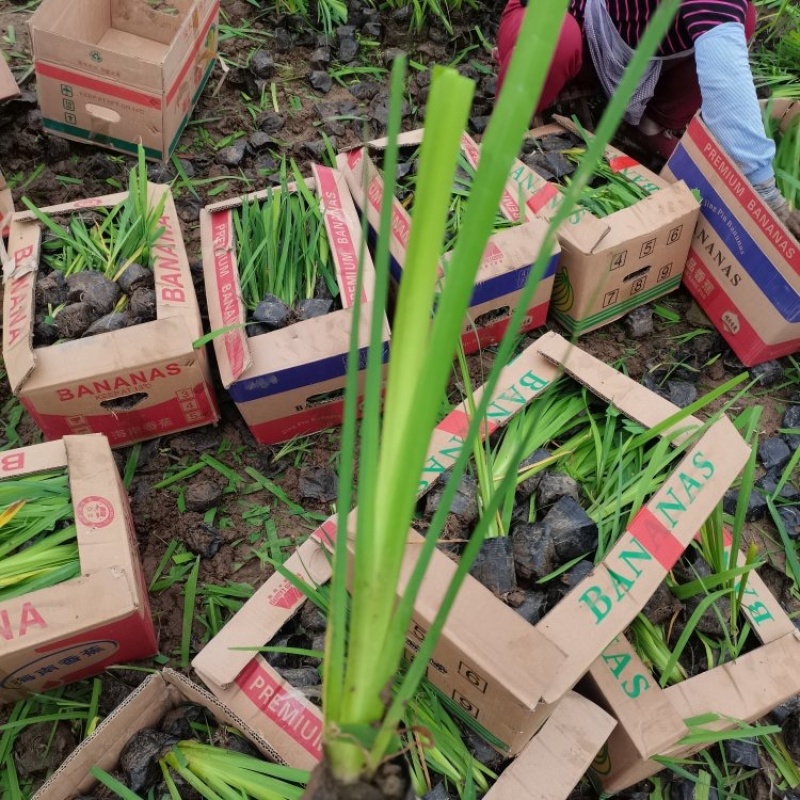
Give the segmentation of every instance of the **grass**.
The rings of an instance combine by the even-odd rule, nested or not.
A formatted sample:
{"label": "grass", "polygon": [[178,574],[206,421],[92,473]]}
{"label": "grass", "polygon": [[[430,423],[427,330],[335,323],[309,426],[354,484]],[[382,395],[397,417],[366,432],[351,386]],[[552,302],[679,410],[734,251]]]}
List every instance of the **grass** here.
{"label": "grass", "polygon": [[777,121],[773,119],[770,113],[772,105],[768,104],[765,110],[765,126],[769,134],[776,140],[776,153],[773,163],[777,185],[792,209],[796,209],[800,203],[800,113],[796,114],[788,123],[783,131],[778,130]]}

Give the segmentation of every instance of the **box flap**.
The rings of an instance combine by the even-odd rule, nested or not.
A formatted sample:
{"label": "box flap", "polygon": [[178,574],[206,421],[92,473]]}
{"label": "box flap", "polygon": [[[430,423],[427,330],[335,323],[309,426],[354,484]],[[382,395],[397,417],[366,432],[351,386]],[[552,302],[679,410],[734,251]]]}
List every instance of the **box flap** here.
{"label": "box flap", "polygon": [[0,479],[8,477],[25,475],[58,468],[67,465],[67,452],[63,439],[6,451],[0,454]]}
{"label": "box flap", "polygon": [[616,725],[616,721],[597,705],[573,692],[568,692],[558,704],[547,721],[533,739],[505,769],[486,795],[486,800],[567,800]]}
{"label": "box flap", "polygon": [[[11,218],[14,212],[13,196],[1,170],[0,172],[0,238],[7,236],[10,229]],[[3,251],[0,249],[0,255],[4,261]]]}
{"label": "box flap", "polygon": [[20,91],[15,79],[5,59],[0,54],[0,102],[19,95]]}

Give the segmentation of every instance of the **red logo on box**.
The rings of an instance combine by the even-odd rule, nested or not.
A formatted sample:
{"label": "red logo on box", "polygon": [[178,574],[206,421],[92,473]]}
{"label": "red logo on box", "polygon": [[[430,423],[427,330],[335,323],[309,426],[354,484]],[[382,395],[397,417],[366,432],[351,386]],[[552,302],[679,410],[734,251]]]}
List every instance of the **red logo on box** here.
{"label": "red logo on box", "polygon": [[287,580],[284,580],[282,584],[275,589],[270,595],[268,599],[269,604],[275,607],[290,609],[297,605],[304,597],[303,592],[297,587]]}
{"label": "red logo on box", "polygon": [[97,496],[87,496],[78,503],[76,510],[76,515],[79,522],[89,527],[98,528],[104,528],[111,524],[114,519],[115,515],[114,509],[111,503],[105,498]]}

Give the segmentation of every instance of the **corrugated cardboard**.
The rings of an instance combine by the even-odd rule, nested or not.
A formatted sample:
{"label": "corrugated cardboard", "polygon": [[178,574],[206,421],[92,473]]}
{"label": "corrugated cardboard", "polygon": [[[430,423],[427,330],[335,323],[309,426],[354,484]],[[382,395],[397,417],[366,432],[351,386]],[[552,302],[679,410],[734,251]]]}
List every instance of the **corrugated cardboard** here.
{"label": "corrugated cardboard", "polygon": [[[240,325],[213,340],[221,378],[257,441],[267,445],[341,424],[353,303],[362,302],[360,341],[362,356],[366,356],[375,279],[374,268],[365,249],[362,298],[355,297],[360,251],[361,229],[354,206],[341,173],[323,166],[312,166],[313,177],[305,182],[319,197],[340,290],[342,308],[320,317],[297,322],[285,328],[249,338],[244,330],[248,312],[243,303],[236,254],[236,238],[231,209],[239,207],[245,199],[264,198],[272,189],[207,206],[201,213],[200,222],[204,272],[210,320],[212,331]],[[389,328],[385,321],[383,330],[384,358],[388,358]]]}
{"label": "corrugated cardboard", "polygon": [[134,734],[142,729],[155,726],[169,710],[187,702],[203,706],[221,724],[235,728],[243,734],[271,761],[280,761],[269,742],[213,697],[179,673],[168,669],[150,676],[101,722],[93,734],[78,745],[59,768],[34,796],[33,800],[71,800],[76,796],[88,793],[98,782],[89,774],[92,767],[97,766],[108,772],[115,769],[123,749]]}
{"label": "corrugated cardboard", "polygon": [[[11,387],[49,440],[70,433],[104,432],[113,447],[120,446],[215,422],[219,419],[204,348],[195,349],[192,343],[202,335],[201,319],[175,206],[167,186],[149,185],[150,201],[154,206],[165,193],[167,197],[160,224],[165,230],[152,252],[158,319],[117,331],[45,347],[33,348],[34,290],[39,265],[41,226],[28,211],[14,215],[9,240],[9,259],[4,265],[3,356]],[[121,193],[43,209],[47,213],[79,213],[82,208],[114,205],[126,196]],[[139,399],[131,408],[120,407],[120,399],[132,396]]]}
{"label": "corrugated cardboard", "polygon": [[[14,212],[14,204],[11,191],[1,170],[0,172],[0,238],[8,236],[10,229],[10,224],[11,218]],[[3,251],[0,251],[1,256]]]}
{"label": "corrugated cardboard", "polygon": [[[695,299],[743,363],[750,366],[800,350],[800,245],[754,190],[734,161],[730,159],[698,115],[694,118],[662,173],[669,179],[683,179],[690,187],[699,189],[703,199],[699,218],[693,236],[683,281]],[[771,109],[783,128],[800,113],[800,101],[772,101]]]}
{"label": "corrugated cardboard", "polygon": [[[623,316],[634,308],[676,289],[679,285],[698,212],[698,203],[685,184],[668,182],[615,148],[608,146],[605,150],[605,159],[611,168],[652,194],[646,199],[602,219],[581,208],[576,209],[560,227],[558,233],[561,250],[560,264],[553,288],[552,315],[572,334],[582,334],[603,326]],[[535,215],[548,220],[552,218],[563,197],[557,186],[538,175],[520,161],[516,161],[510,177],[527,198],[527,206]],[[529,134],[532,138],[576,129],[568,119],[557,117],[559,123],[536,129]]]}
{"label": "corrugated cardboard", "polygon": [[[467,711],[511,755],[518,754],[551,712],[554,704],[571,689],[612,639],[626,628],[650,597],[745,463],[749,450],[730,422],[723,417],[691,448],[668,481],[638,515],[603,562],[534,627],[530,625],[470,576],[460,590],[426,675],[433,684]],[[651,428],[673,414],[678,408],[552,333],[539,338],[505,369],[489,407],[484,434],[492,432],[532,401],[564,370],[628,416]],[[244,718],[256,711],[275,721],[240,690],[238,675],[261,657],[231,649],[242,646],[243,635],[253,647],[268,642],[303,603],[302,593],[277,573],[258,590],[251,600],[196,658],[192,664],[212,691]],[[435,429],[419,487],[421,496],[457,459],[469,421],[465,403],[454,411]],[[406,642],[413,653],[429,626],[456,565],[437,550],[419,596]],[[286,562],[287,570],[320,585],[330,578],[330,563],[322,548],[336,535],[336,517],[330,517]],[[404,581],[413,566],[421,537],[412,529],[402,573]],[[683,483],[690,479],[701,484],[697,493],[687,498]],[[701,424],[690,417],[679,428]]]}
{"label": "corrugated cardboard", "polygon": [[7,63],[4,58],[0,55],[0,102],[10,99],[19,95],[20,91],[15,79]]}
{"label": "corrugated cardboard", "polygon": [[[509,182],[502,197],[501,211],[508,220],[517,221],[524,217],[525,221],[519,226],[497,232],[490,237],[478,274],[462,332],[462,343],[467,353],[498,343],[503,337],[520,292],[543,244],[546,226],[519,205],[519,191]],[[359,211],[366,214],[373,243],[377,235],[384,189],[383,177],[369,154],[384,150],[387,143],[385,139],[369,142],[366,146],[338,155],[337,164],[344,174]],[[390,248],[392,282],[396,288],[402,276],[411,226],[411,215],[395,197],[393,203]],[[527,313],[522,331],[531,330],[544,324],[553,284],[553,278],[558,260],[558,248],[555,247]],[[460,148],[471,164],[478,164],[478,145],[464,132]],[[401,147],[415,146],[421,143],[424,131],[420,129],[399,135],[398,143]],[[452,253],[446,253],[442,259],[441,277]]]}
{"label": "corrugated cardboard", "polygon": [[[624,636],[617,637],[591,667],[586,683],[587,694],[616,716],[619,724],[593,766],[606,792],[617,792],[660,771],[663,767],[651,759],[658,755],[674,758],[687,758],[702,748],[682,745],[680,740],[689,732],[684,720],[706,714],[717,714],[725,718],[710,726],[717,730],[733,730],[737,720],[753,722],[800,691],[800,633],[756,572],[749,572],[743,596],[743,612],[762,645],[736,660],[662,689]],[[738,565],[745,564],[744,554],[739,554]]]}
{"label": "corrugated cardboard", "polygon": [[168,161],[215,64],[218,34],[219,0],[172,0],[173,13],[155,9],[144,0],[45,0],[30,21],[37,89],[45,131],[73,140],[89,142],[125,152],[136,153],[140,140],[149,159]]}
{"label": "corrugated cardboard", "polygon": [[122,485],[107,440],[99,435],[65,436],[62,440],[0,453],[0,479],[27,475],[67,466],[81,566],[80,577],[0,603],[0,705],[15,700],[31,692],[39,692],[96,674],[110,665],[145,658],[158,652],[126,491]]}

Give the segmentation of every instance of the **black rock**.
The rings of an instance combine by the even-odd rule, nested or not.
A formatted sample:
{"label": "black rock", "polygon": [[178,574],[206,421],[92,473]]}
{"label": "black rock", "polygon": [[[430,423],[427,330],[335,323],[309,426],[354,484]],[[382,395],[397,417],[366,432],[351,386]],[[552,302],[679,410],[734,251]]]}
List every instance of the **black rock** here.
{"label": "black rock", "polygon": [[[755,490],[750,493],[745,518],[745,522],[752,522],[764,518],[767,508],[767,504],[765,498]],[[738,490],[730,490],[723,496],[723,510],[727,513],[733,515],[735,512],[739,494]]]}
{"label": "black rock", "polygon": [[531,624],[534,625],[538,623],[544,615],[547,609],[547,597],[545,593],[534,591],[526,591],[522,602],[513,610]]}
{"label": "black rock", "polygon": [[160,184],[168,183],[176,177],[176,172],[174,168],[171,164],[152,163],[147,165],[147,172],[148,180],[153,183]]}
{"label": "black rock", "polygon": [[185,174],[187,178],[193,178],[196,176],[196,172],[195,167],[193,161],[188,159],[178,158],[178,161]]}
{"label": "black rock", "polygon": [[623,321],[627,335],[635,339],[642,338],[650,335],[654,332],[653,315],[652,309],[648,304],[634,309],[630,313],[626,315]]}
{"label": "black rock", "polygon": [[113,311],[94,321],[82,334],[82,338],[84,338],[123,329],[129,325],[130,319],[126,313]]}
{"label": "black rock", "polygon": [[189,484],[185,491],[184,498],[186,509],[193,512],[203,513],[216,506],[219,502],[222,496],[223,490],[217,483],[206,479],[198,479]]}
{"label": "black rock", "polygon": [[[154,285],[154,278],[152,270],[147,267],[134,262],[125,267],[115,280],[124,294],[130,295],[139,288],[152,288]],[[125,264],[119,264],[120,268]]]}
{"label": "black rock", "polygon": [[513,553],[513,545],[509,537],[505,536],[485,539],[477,556],[470,570],[470,574],[496,595],[503,597],[516,589],[516,580]]}
{"label": "black rock", "polygon": [[359,51],[359,44],[355,38],[345,38],[340,40],[337,50],[337,58],[342,63],[351,63],[356,57]]}
{"label": "black rock", "polygon": [[794,709],[783,722],[782,729],[783,741],[792,758],[796,763],[800,761],[800,709]]}
{"label": "black rock", "polygon": [[245,157],[247,149],[247,143],[246,139],[241,138],[231,144],[221,149],[217,153],[216,160],[220,165],[235,167],[240,165]]}
{"label": "black rock", "polygon": [[332,59],[330,48],[326,47],[319,47],[309,56],[309,66],[315,70],[326,70],[330,64]]}
{"label": "black rock", "polygon": [[179,216],[182,221],[188,224],[194,223],[198,221],[200,213],[203,207],[203,201],[193,196],[180,197],[176,201],[176,208]]}
{"label": "black rock", "polygon": [[[520,482],[517,486],[515,496],[518,503],[530,497],[536,490],[545,471],[541,470]],[[538,449],[522,460],[519,467],[520,471],[543,461],[550,457],[551,453],[545,449]]]}
{"label": "black rock", "polygon": [[723,746],[727,762],[731,763],[752,769],[756,769],[760,768],[759,747],[754,739],[742,739],[738,740],[723,740]]}
{"label": "black rock", "polygon": [[542,523],[520,524],[513,528],[511,535],[515,565],[518,576],[524,580],[538,580],[553,572],[557,565],[557,558],[555,544]]}
{"label": "black rock", "polygon": [[485,115],[472,115],[469,119],[469,124],[473,132],[480,134],[484,133],[488,124],[490,117]]}
{"label": "black rock", "polygon": [[556,176],[548,167],[545,162],[545,157],[542,153],[535,151],[524,156],[522,160],[524,164],[538,175],[546,180],[555,180]]}
{"label": "black rock", "polygon": [[274,61],[271,55],[263,49],[259,49],[253,55],[250,61],[250,70],[257,78],[264,79],[268,79],[274,76],[276,71]]}
{"label": "black rock", "polygon": [[286,121],[286,117],[274,111],[266,111],[258,117],[257,124],[260,130],[268,134],[273,134],[280,130],[284,127]]}
{"label": "black rock", "polygon": [[321,680],[319,671],[313,667],[299,667],[297,668],[283,668],[279,670],[283,678],[296,688],[300,688],[311,687],[320,685]]}
{"label": "black rock", "polygon": [[361,101],[368,101],[374,98],[380,90],[380,86],[377,82],[369,81],[360,81],[348,87],[348,91],[357,99]]}
{"label": "black rock", "polygon": [[305,320],[323,316],[330,312],[333,304],[331,300],[322,298],[309,298],[301,301],[297,307],[297,315],[299,320]]}
{"label": "black rock", "polygon": [[302,606],[300,619],[302,628],[307,631],[317,633],[324,633],[327,625],[326,618],[322,611],[312,602],[308,601]]}
{"label": "black rock", "polygon": [[271,332],[273,330],[267,326],[260,323],[255,323],[251,322],[246,324],[245,329],[246,335],[251,338]]}
{"label": "black rock", "polygon": [[72,275],[66,278],[67,290],[67,301],[71,303],[86,303],[100,315],[105,315],[112,311],[121,296],[121,290],[117,283],[108,279],[101,273],[87,270]]}
{"label": "black rock", "polygon": [[768,714],[769,720],[775,724],[783,725],[786,720],[792,712],[800,712],[800,695],[796,695],[775,708]]}
{"label": "black rock", "polygon": [[[262,131],[256,131],[248,137],[248,146],[251,152],[252,153],[256,153],[260,150],[273,142],[273,137],[270,135]],[[257,164],[253,166],[258,166]]]}
{"label": "black rock", "polygon": [[322,93],[326,94],[331,91],[333,83],[331,76],[325,70],[311,70],[307,75],[308,82],[313,89]]}
{"label": "black rock", "polygon": [[546,535],[552,538],[559,561],[563,563],[588,553],[593,553],[597,545],[598,530],[596,525],[588,516],[583,508],[571,496],[562,496],[553,506],[544,518],[542,523],[545,529]]}
{"label": "black rock", "polygon": [[664,583],[661,583],[643,608],[642,613],[646,616],[649,621],[655,625],[661,624],[671,619],[682,607],[680,602],[667,587]]}
{"label": "black rock", "polygon": [[223,542],[222,536],[218,530],[212,526],[205,523],[200,523],[193,526],[188,526],[184,533],[183,538],[186,545],[189,550],[202,558],[213,558],[218,552]]}
{"label": "black rock", "polygon": [[492,770],[497,770],[505,758],[495,750],[483,739],[479,735],[469,728],[465,728],[464,733],[464,740],[470,753],[482,764]]}
{"label": "black rock", "polygon": [[55,344],[59,337],[59,329],[53,324],[44,320],[40,320],[35,322],[33,330],[33,341],[34,347],[46,347]]}
{"label": "black rock", "polygon": [[97,318],[97,312],[87,303],[81,302],[79,303],[72,303],[63,307],[55,317],[54,324],[58,332],[58,337],[65,339],[74,339],[81,336]]}
{"label": "black rock", "polygon": [[383,48],[382,54],[383,62],[387,68],[391,66],[395,59],[404,54],[402,49],[394,47]]}
{"label": "black rock", "polygon": [[137,793],[145,791],[155,784],[162,774],[157,760],[167,753],[179,740],[175,737],[159,731],[150,729],[143,729],[136,733],[128,742],[120,754],[119,765],[127,777],[128,788]]}
{"label": "black rock", "polygon": [[800,448],[800,405],[790,405],[784,415],[782,423],[782,428],[796,431],[794,434],[789,432],[782,434],[784,439],[792,450],[794,451]]}
{"label": "black rock", "polygon": [[800,537],[800,506],[794,505],[787,505],[778,507],[778,514],[789,537],[796,540]]}
{"label": "black rock", "polygon": [[[677,778],[670,783],[669,792],[670,800],[695,800],[695,782],[681,778]],[[707,796],[708,800],[718,800],[718,794],[716,789],[711,786]]]}
{"label": "black rock", "polygon": [[575,163],[567,159],[558,152],[551,152],[544,155],[544,163],[549,171],[553,174],[555,178],[559,180],[572,174],[577,168]]}
{"label": "black rock", "polygon": [[590,574],[594,568],[593,562],[586,560],[582,560],[576,564],[569,570],[559,577],[560,586],[564,587],[565,591],[569,591],[574,588]]}
{"label": "black rock", "polygon": [[330,502],[336,499],[338,490],[338,478],[335,470],[326,466],[310,466],[304,465],[300,471],[298,489],[303,499],[310,499],[322,502]]}
{"label": "black rock", "polygon": [[196,735],[192,727],[192,723],[202,723],[213,719],[209,713],[202,706],[192,703],[183,703],[166,712],[162,718],[159,726],[161,731],[169,736],[181,740],[192,738]]}
{"label": "black rock", "polygon": [[53,270],[49,275],[37,278],[35,289],[35,304],[36,308],[45,310],[50,306],[55,307],[65,302],[67,298],[67,290],[66,281],[62,273],[57,270]]}
{"label": "black rock", "polygon": [[139,288],[134,291],[129,299],[128,310],[132,317],[144,321],[149,321],[156,318],[156,295],[153,289],[145,288]]}
{"label": "black rock", "polygon": [[291,310],[283,301],[272,295],[267,294],[257,306],[253,313],[253,320],[264,325],[269,329],[274,330],[285,326],[290,318]]}
{"label": "black rock", "polygon": [[363,25],[361,31],[364,36],[368,38],[380,41],[383,34],[383,26],[381,22],[377,20],[370,20]]}
{"label": "black rock", "polygon": [[[773,495],[777,489],[781,474],[778,470],[769,470],[760,478],[755,481],[755,486],[762,490],[767,495]],[[789,501],[800,499],[800,490],[792,481],[787,481],[783,486],[778,496]]]}
{"label": "black rock", "polygon": [[695,401],[698,396],[698,391],[694,384],[683,381],[671,380],[667,381],[668,397],[672,403],[680,408],[685,408]]}
{"label": "black rock", "polygon": [[282,27],[279,27],[274,30],[273,39],[273,45],[276,52],[287,53],[292,50],[293,46],[292,36],[286,28]]}
{"label": "black rock", "polygon": [[254,161],[254,167],[260,171],[269,174],[276,173],[279,167],[278,161],[270,154],[262,154]]}
{"label": "black rock", "polygon": [[45,136],[46,146],[47,160],[51,165],[67,159],[71,153],[71,147],[70,142],[55,136]]}
{"label": "black rock", "polygon": [[423,795],[422,800],[458,800],[459,795],[454,790],[451,792],[444,781],[442,781],[437,784],[429,791]]}
{"label": "black rock", "polygon": [[766,470],[780,470],[784,468],[791,458],[792,453],[787,443],[780,436],[775,436],[767,438],[761,439],[758,449],[758,455],[763,465]]}
{"label": "black rock", "polygon": [[772,360],[749,368],[750,376],[755,379],[761,386],[768,387],[777,383],[783,379],[784,375],[783,367],[780,361]]}
{"label": "black rock", "polygon": [[[477,491],[477,483],[472,476],[464,474],[460,481],[449,510],[464,526],[470,526],[478,517]],[[451,473],[447,471],[425,496],[425,513],[427,517],[432,517],[440,504],[445,487],[450,478]]]}
{"label": "black rock", "polygon": [[545,471],[542,475],[536,490],[537,496],[537,508],[542,509],[547,508],[563,497],[570,497],[578,503],[580,499],[580,488],[576,481],[569,476],[559,473]]}

